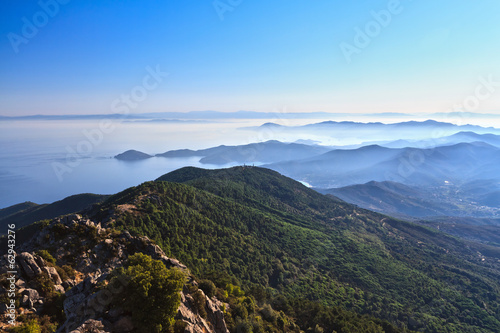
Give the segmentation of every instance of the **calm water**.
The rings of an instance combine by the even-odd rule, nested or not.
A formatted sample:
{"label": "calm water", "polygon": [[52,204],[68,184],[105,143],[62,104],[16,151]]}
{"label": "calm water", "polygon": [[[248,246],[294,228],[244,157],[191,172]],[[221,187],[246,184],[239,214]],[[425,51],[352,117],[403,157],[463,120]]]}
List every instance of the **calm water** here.
{"label": "calm water", "polygon": [[263,120],[214,123],[140,123],[114,122],[112,128],[103,132],[98,121],[0,121],[0,209],[26,200],[38,203],[49,203],[74,194],[85,193],[111,194],[156,178],[166,173],[184,166],[198,166],[206,168],[222,167],[198,163],[199,158],[179,159],[155,158],[134,162],[122,162],[111,157],[129,149],[136,149],[153,155],[175,149],[199,149],[222,145],[236,145],[271,140],[286,140],[287,138],[276,133],[267,133],[263,136],[250,131],[238,130],[239,127],[261,125]]}
{"label": "calm water", "polygon": [[223,136],[229,142],[237,136],[230,133],[228,124],[206,124],[202,127],[198,124],[147,124],[115,123],[115,130],[105,133],[100,130],[98,122],[81,122],[51,121],[35,122],[20,121],[16,122],[0,122],[0,129],[0,208],[26,201],[45,203],[56,201],[73,194],[89,192],[103,194],[112,194],[131,186],[137,185],[145,181],[152,180],[168,172],[184,166],[202,166],[198,162],[199,158],[181,159],[152,158],[147,160],[134,162],[124,162],[111,158],[117,154],[129,149],[136,149],[152,154],[161,153],[171,149],[188,148],[196,149],[220,144]]}
{"label": "calm water", "polygon": [[[129,149],[136,149],[152,155],[175,149],[199,149],[222,145],[235,145],[274,140],[290,142],[300,139],[314,140],[325,145],[353,144],[358,143],[341,138],[308,136],[304,137],[297,136],[291,137],[278,131],[260,133],[238,129],[242,127],[257,126],[267,122],[273,122],[285,125],[297,125],[320,122],[320,120],[302,119],[290,120],[271,119],[247,121],[243,120],[212,123],[152,123],[114,122],[111,128],[101,128],[98,121],[0,121],[0,209],[26,200],[38,203],[49,203],[74,194],[83,193],[111,194],[156,178],[166,173],[184,166],[198,166],[206,168],[213,168],[222,166],[201,165],[198,158],[180,159],[152,158],[144,161],[130,162],[119,161],[111,157]],[[476,125],[498,126],[490,120],[476,121]],[[338,120],[373,121],[378,119],[333,119]],[[385,122],[407,121],[407,119],[385,119]]]}

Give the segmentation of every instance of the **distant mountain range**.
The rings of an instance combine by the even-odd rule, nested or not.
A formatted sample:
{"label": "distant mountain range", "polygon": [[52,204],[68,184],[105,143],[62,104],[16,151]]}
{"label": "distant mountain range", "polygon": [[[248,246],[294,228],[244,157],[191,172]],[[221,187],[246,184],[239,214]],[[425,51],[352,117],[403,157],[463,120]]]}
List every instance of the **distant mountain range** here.
{"label": "distant mountain range", "polygon": [[315,187],[331,188],[357,184],[362,184],[372,181],[396,181],[407,185],[426,186],[440,186],[448,184],[459,184],[480,179],[500,179],[498,168],[500,164],[500,148],[495,147],[481,142],[473,142],[425,149],[413,148],[387,148],[376,145],[347,150],[337,149],[321,155],[306,159],[270,164],[265,166],[291,177],[304,181]]}
{"label": "distant mountain range", "polygon": [[347,202],[355,204],[361,207],[393,216],[406,218],[411,217],[417,218],[434,216],[457,215],[458,207],[455,206],[445,205],[441,202],[433,201],[433,197],[422,190],[404,185],[399,183],[386,181],[382,182],[371,181],[365,184],[357,184],[339,188],[323,189],[318,189],[319,192],[333,195]]}
{"label": "distant mountain range", "polygon": [[[67,115],[38,115],[16,116],[0,116],[0,120],[75,120],[98,119],[116,119],[139,120],[150,120],[154,119],[171,121],[180,120],[213,120],[236,119],[325,119],[331,117],[344,117],[350,115],[345,113],[339,114],[334,113],[318,112],[287,113],[285,112],[262,112],[248,111],[224,112],[207,110],[205,111],[175,112],[141,113],[142,114],[121,114]],[[397,115],[404,116],[402,113]],[[412,115],[406,115],[409,117]]]}
{"label": "distant mountain range", "polygon": [[344,142],[352,142],[348,144],[358,144],[362,142],[391,142],[396,138],[402,140],[423,140],[430,141],[432,146],[437,145],[433,142],[438,140],[442,137],[452,135],[459,132],[470,131],[480,134],[500,134],[500,130],[492,127],[487,128],[474,125],[459,125],[431,120],[424,121],[412,121],[389,124],[378,122],[364,123],[366,122],[340,121],[329,121],[299,126],[286,126],[274,123],[266,123],[260,126],[254,127],[244,127],[243,130],[274,132],[282,134],[295,135],[301,138],[313,137],[330,138],[330,140]]}
{"label": "distant mountain range", "polygon": [[429,148],[439,146],[451,145],[461,143],[483,142],[500,148],[500,135],[490,134],[492,133],[482,134],[478,134],[474,132],[470,131],[462,131],[449,136],[446,136],[434,139],[420,140],[413,140],[411,141],[402,139],[385,143],[381,142],[377,143],[384,147],[393,148],[405,148],[409,147],[420,148]]}
{"label": "distant mountain range", "polygon": [[[199,157],[201,163],[214,165],[263,164],[267,167],[317,188],[323,193],[329,193],[341,199],[364,208],[407,219],[432,218],[446,216],[484,218],[500,218],[500,173],[498,169],[500,162],[500,136],[493,134],[478,134],[474,132],[466,131],[430,140],[400,140],[378,145],[370,145],[352,149],[335,149],[328,147],[298,143],[284,143],[277,141],[271,141],[238,146],[221,146],[199,150],[186,149],[169,151],[154,156],[168,158]],[[132,149],[115,157],[124,161],[136,161],[155,157]]]}
{"label": "distant mountain range", "polygon": [[[204,164],[222,165],[234,163],[242,164],[247,163],[270,163],[288,160],[312,157],[326,152],[331,149],[324,147],[293,143],[284,143],[277,141],[266,141],[268,142],[255,143],[237,146],[228,146],[222,145],[217,147],[199,150],[191,150],[187,149],[168,151],[164,153],[155,155],[159,157],[171,158],[200,157],[200,162]],[[147,159],[153,156],[134,150],[130,150],[116,156],[117,159],[127,161]]]}
{"label": "distant mountain range", "polygon": [[234,146],[227,146],[223,145],[216,147],[198,150],[183,149],[168,151],[164,153],[153,155],[148,154],[135,150],[129,150],[114,157],[120,160],[129,161],[143,160],[154,156],[172,158],[201,157],[200,162],[206,164],[210,164],[221,165],[233,163],[272,163],[281,161],[294,160],[311,157],[336,149],[357,148],[376,145],[387,148],[430,148],[464,143],[483,142],[496,147],[500,147],[500,135],[490,134],[492,133],[480,134],[470,131],[463,131],[448,136],[440,137],[435,139],[419,140],[376,141],[357,145],[351,145],[343,147],[331,147],[317,145],[318,141],[310,140],[298,140],[294,143],[284,143],[274,140],[265,142]]}
{"label": "distant mountain range", "polygon": [[14,116],[4,116],[0,115],[0,121],[5,120],[71,120],[106,119],[127,119],[132,120],[161,119],[170,121],[175,120],[206,120],[237,119],[266,119],[270,120],[283,119],[338,119],[371,117],[380,119],[391,118],[412,119],[416,118],[455,119],[459,119],[463,120],[479,118],[494,119],[498,119],[500,115],[494,114],[463,112],[438,113],[424,114],[413,114],[386,112],[384,113],[340,113],[318,112],[298,112],[294,113],[281,111],[271,112],[244,111],[230,112],[224,112],[209,110],[204,111],[176,112],[141,113],[133,114],[98,114],[86,115],[82,114],[72,115],[36,115]]}

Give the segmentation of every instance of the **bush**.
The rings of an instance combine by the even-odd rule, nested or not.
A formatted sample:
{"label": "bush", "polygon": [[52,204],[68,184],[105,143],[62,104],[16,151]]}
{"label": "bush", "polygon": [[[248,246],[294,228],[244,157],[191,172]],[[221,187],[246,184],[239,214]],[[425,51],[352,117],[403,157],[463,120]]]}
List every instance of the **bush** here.
{"label": "bush", "polygon": [[244,296],[244,293],[239,286],[231,284],[228,284],[226,287],[226,291],[227,291],[229,295],[234,295],[232,296],[239,297]]}
{"label": "bush", "polygon": [[241,304],[237,304],[239,305],[234,306],[233,310],[232,308],[232,313],[235,318],[239,318],[238,317],[244,320],[248,317],[248,312],[245,306]]}
{"label": "bush", "polygon": [[54,283],[49,276],[47,272],[43,271],[42,273],[35,277],[34,281],[36,286],[36,289],[40,292],[43,297],[51,297],[54,295],[55,291],[55,285]]}
{"label": "bush", "polygon": [[65,271],[67,276],[70,278],[75,278],[75,274],[76,274],[74,269],[69,265],[63,265],[61,268]]}
{"label": "bush", "polygon": [[278,317],[276,313],[269,304],[265,304],[261,310],[262,317],[267,321],[272,323],[276,323]]}
{"label": "bush", "polygon": [[214,283],[210,280],[201,280],[199,284],[199,288],[210,298],[211,298],[214,296],[215,296],[217,289]]}
{"label": "bush", "polygon": [[[52,333],[56,332],[57,325],[51,322],[50,318],[48,316],[44,316],[37,319],[36,318],[27,320],[26,322],[20,325],[9,330],[9,332],[14,333]],[[22,317],[17,318],[22,320]]]}
{"label": "bush", "polygon": [[163,263],[158,260],[154,260],[150,257],[141,253],[137,253],[129,257],[128,267],[118,269],[111,280],[110,285],[124,285],[122,292],[114,295],[113,304],[120,307],[132,314],[132,319],[138,332],[168,332],[170,328],[174,325],[174,317],[180,304],[180,292],[184,284],[185,278],[184,274],[180,271],[176,269],[167,269]]}
{"label": "bush", "polygon": [[53,265],[57,264],[56,263],[56,259],[46,250],[40,250],[36,252],[37,255],[41,257],[47,262]]}
{"label": "bush", "polygon": [[194,300],[194,304],[199,313],[202,318],[206,319],[207,317],[207,313],[205,308],[206,304],[206,299],[202,292],[199,290],[192,295]]}
{"label": "bush", "polygon": [[27,322],[22,324],[22,325],[12,328],[11,331],[13,333],[42,333],[41,328],[36,319],[32,319]]}
{"label": "bush", "polygon": [[56,270],[60,277],[62,281],[64,281],[75,277],[75,272],[73,268],[69,265],[63,265],[62,267],[56,266],[55,265]]}

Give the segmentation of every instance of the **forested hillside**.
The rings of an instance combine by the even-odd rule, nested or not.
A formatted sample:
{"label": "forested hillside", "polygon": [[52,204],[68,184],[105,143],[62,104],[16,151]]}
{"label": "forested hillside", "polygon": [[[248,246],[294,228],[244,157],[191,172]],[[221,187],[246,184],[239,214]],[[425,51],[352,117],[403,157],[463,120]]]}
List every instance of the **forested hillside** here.
{"label": "forested hillside", "polygon": [[[184,168],[111,197],[94,212],[93,218],[105,219],[115,227],[146,235],[156,241],[167,253],[180,259],[198,276],[212,280],[220,286],[229,283],[238,284],[258,301],[267,301],[280,310],[307,326],[318,324],[327,331],[361,332],[350,326],[349,322],[362,322],[373,326],[372,332],[392,330],[385,320],[402,329],[431,332],[500,332],[500,272],[499,267],[500,249],[462,241],[424,227],[400,221],[344,203],[320,194],[270,170],[250,166],[211,171],[193,168]],[[356,319],[357,314],[370,316]],[[109,211],[114,214],[110,220]]]}

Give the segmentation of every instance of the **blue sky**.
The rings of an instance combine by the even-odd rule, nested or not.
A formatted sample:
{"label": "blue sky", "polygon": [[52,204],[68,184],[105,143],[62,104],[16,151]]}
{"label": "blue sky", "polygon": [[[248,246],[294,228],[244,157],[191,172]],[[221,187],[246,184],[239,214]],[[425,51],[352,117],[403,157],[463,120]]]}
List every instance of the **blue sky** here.
{"label": "blue sky", "polygon": [[[4,0],[0,9],[0,115],[57,114],[111,114],[113,101],[143,84],[148,68],[159,68],[169,74],[134,107],[133,112],[153,112],[207,110],[231,111],[248,110],[267,112],[282,108],[290,112],[446,112],[475,92],[481,77],[500,82],[500,29],[498,18],[500,4],[497,0],[455,1],[392,0],[388,1],[230,0],[219,0],[216,7],[213,0],[113,1],[102,0],[97,2],[74,0],[61,4],[54,0],[30,1]],[[474,111],[500,113],[500,84]],[[369,32],[367,45],[356,44],[358,31]],[[341,45],[355,46],[357,51],[346,58]],[[383,24],[376,21],[374,12],[384,18]],[[35,34],[26,26],[32,24],[38,29]]]}

